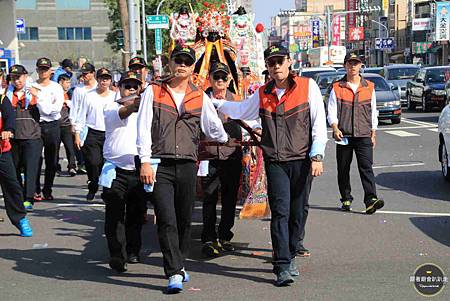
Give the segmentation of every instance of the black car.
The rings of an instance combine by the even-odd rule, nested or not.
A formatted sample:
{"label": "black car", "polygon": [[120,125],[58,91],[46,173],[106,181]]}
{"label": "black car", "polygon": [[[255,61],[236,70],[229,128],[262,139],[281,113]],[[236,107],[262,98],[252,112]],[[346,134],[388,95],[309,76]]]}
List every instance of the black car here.
{"label": "black car", "polygon": [[450,66],[440,66],[438,67],[427,67],[422,69],[416,74],[412,80],[407,83],[406,93],[407,101],[407,106],[409,110],[414,110],[417,106],[421,106],[423,112],[428,112],[434,107],[439,107],[441,110],[446,104],[446,96],[445,85],[450,73]]}

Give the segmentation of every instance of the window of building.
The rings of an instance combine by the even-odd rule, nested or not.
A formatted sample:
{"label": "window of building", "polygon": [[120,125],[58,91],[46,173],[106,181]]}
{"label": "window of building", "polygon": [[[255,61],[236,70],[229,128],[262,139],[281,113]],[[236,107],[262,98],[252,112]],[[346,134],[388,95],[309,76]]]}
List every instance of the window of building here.
{"label": "window of building", "polygon": [[58,40],[90,40],[92,39],[92,35],[91,28],[89,27],[58,27]]}
{"label": "window of building", "polygon": [[56,9],[64,10],[77,9],[82,9],[89,10],[90,8],[90,0],[75,0],[77,1],[69,0],[57,0],[55,1],[56,7]]}
{"label": "window of building", "polygon": [[19,9],[36,9],[36,0],[17,0],[16,3],[16,8]]}
{"label": "window of building", "polygon": [[21,40],[39,40],[38,28],[36,27],[26,27],[25,29],[25,33],[19,33],[18,35],[18,39]]}

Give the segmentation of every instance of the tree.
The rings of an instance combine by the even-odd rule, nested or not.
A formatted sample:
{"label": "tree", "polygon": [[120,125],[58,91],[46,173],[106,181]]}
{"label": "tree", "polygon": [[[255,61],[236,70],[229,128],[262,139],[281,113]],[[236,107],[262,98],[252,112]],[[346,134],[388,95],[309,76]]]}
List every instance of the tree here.
{"label": "tree", "polygon": [[[107,34],[105,41],[109,43],[114,50],[119,50],[117,46],[117,42],[119,30],[123,29],[123,33],[125,45],[125,51],[129,51],[129,40],[128,17],[127,0],[105,0],[109,10],[109,18],[112,22],[113,30]],[[176,12],[183,6],[189,6],[189,2],[195,12],[200,13],[207,8],[203,5],[204,1],[200,1],[190,0],[168,0],[163,3],[160,10],[160,14],[170,15],[171,13]],[[154,30],[147,30],[147,45],[149,57],[146,60],[155,56],[155,48],[154,50],[155,41]],[[157,7],[161,0],[145,0],[145,9],[146,15],[152,15],[156,14]],[[163,34],[163,48],[167,50],[170,44],[169,30],[162,30]],[[219,6],[223,4],[227,1],[216,0],[205,1],[206,2]]]}

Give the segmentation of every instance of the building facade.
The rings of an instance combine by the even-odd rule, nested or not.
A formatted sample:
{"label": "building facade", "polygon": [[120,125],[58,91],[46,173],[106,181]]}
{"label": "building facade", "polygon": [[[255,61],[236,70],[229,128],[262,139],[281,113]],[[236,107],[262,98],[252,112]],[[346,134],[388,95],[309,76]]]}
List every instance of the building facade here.
{"label": "building facade", "polygon": [[19,59],[18,54],[18,47],[16,31],[15,22],[16,24],[15,4],[15,0],[0,0],[0,64],[0,70],[7,70],[9,66],[16,63]]}
{"label": "building facade", "polygon": [[25,32],[18,35],[21,63],[33,70],[36,59],[44,56],[49,58],[54,62],[54,66],[65,58],[70,58],[76,61],[79,57],[84,57],[97,66],[106,66],[115,69],[116,65],[120,65],[121,55],[113,51],[109,44],[105,42],[106,34],[112,29],[108,16],[108,8],[103,0],[16,0],[16,16],[25,20]]}

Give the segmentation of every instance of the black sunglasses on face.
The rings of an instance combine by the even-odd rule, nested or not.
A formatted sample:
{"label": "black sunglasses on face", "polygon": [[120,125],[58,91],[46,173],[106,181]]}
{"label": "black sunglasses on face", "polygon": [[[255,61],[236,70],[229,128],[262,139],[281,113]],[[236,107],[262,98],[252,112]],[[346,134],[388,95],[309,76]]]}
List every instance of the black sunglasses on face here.
{"label": "black sunglasses on face", "polygon": [[180,65],[184,64],[184,65],[189,67],[193,65],[194,63],[192,59],[187,57],[179,56],[177,57],[175,57],[174,60],[175,64]]}
{"label": "black sunglasses on face", "polygon": [[228,80],[228,76],[224,74],[213,74],[213,80],[217,81],[222,80],[225,82]]}
{"label": "black sunglasses on face", "polygon": [[276,64],[281,65],[283,64],[286,58],[284,57],[275,57],[267,59],[266,63],[268,67],[274,67]]}
{"label": "black sunglasses on face", "polygon": [[132,89],[137,90],[139,87],[139,85],[132,85],[128,84],[123,86],[126,90],[130,90]]}

